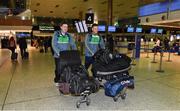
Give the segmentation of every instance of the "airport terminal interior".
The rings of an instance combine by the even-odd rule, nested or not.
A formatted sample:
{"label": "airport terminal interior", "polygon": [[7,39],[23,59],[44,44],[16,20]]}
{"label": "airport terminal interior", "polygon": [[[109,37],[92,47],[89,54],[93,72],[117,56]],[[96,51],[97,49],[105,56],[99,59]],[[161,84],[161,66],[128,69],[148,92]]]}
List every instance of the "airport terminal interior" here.
{"label": "airport terminal interior", "polygon": [[[0,111],[9,110],[97,110],[180,110],[180,0],[92,0],[0,0]],[[79,86],[85,89],[78,95],[72,94],[72,84],[63,82],[57,84],[54,80],[55,74],[55,56],[56,50],[54,44],[55,33],[59,31],[63,32],[62,22],[68,26],[68,33],[70,34],[77,49],[83,66],[85,65],[86,57],[87,42],[86,38],[88,34],[93,36],[93,25],[97,26],[99,40],[104,42],[105,51],[110,54],[106,57],[111,63],[101,79],[97,73],[95,76],[93,69],[98,69],[98,65],[94,65],[98,60],[94,57],[94,63],[87,69],[88,79],[86,81],[94,80],[95,82],[89,85],[90,89],[80,84],[89,84],[78,82]],[[110,75],[109,72],[113,70],[113,63],[118,63],[118,68],[122,66],[128,61],[127,58],[131,59],[127,70],[125,69]],[[100,84],[96,92],[90,91],[92,84]],[[61,89],[60,85],[68,89],[69,93],[64,94]],[[126,57],[124,62],[118,62],[117,55],[120,55],[121,58]],[[120,78],[126,76],[133,78],[125,80]],[[103,61],[105,57],[101,55],[99,61]],[[109,95],[116,91],[116,96]],[[28,46],[24,48],[23,53],[24,42]],[[83,98],[84,102],[77,104]],[[92,44],[95,46],[99,47],[99,44]],[[112,85],[112,89],[106,85]],[[115,101],[117,94],[119,98]],[[131,89],[129,84],[134,87]],[[68,58],[70,63],[72,59]],[[104,64],[100,67],[106,67]],[[64,84],[70,84],[70,87]],[[105,74],[109,74],[106,78]],[[115,90],[118,86],[119,90]],[[15,40],[13,43],[11,39]],[[111,61],[113,57],[114,62]]]}

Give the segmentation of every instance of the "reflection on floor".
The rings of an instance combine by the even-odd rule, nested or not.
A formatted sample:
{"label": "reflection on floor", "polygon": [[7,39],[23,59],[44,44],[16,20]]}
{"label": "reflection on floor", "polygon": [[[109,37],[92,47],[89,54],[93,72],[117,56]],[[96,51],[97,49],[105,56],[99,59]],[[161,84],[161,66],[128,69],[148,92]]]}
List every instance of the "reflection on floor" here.
{"label": "reflection on floor", "polygon": [[[54,71],[54,60],[50,53],[39,53],[39,51],[32,48],[29,50],[30,54],[29,60],[24,60],[22,61],[20,56],[18,57],[18,61],[19,62],[15,63],[10,60],[10,55],[8,50],[4,50],[0,49],[0,106],[2,110],[71,110],[76,109],[75,103],[78,97],[66,96],[60,95],[53,83]],[[103,90],[101,90],[97,93],[90,96],[92,102],[90,106],[82,105],[80,109],[85,110],[85,109],[90,110],[143,110],[147,109],[152,110],[180,110],[180,56],[171,55],[173,62],[166,62],[168,56],[166,53],[163,58],[163,70],[165,70],[165,73],[158,73],[155,71],[159,68],[159,53],[156,58],[158,62],[155,64],[151,63],[153,54],[150,53],[150,58],[146,58],[146,53],[141,54],[141,59],[136,61],[136,66],[133,66],[131,74],[135,76],[135,90],[129,90],[126,100],[120,100],[115,103],[110,97],[106,97]]]}

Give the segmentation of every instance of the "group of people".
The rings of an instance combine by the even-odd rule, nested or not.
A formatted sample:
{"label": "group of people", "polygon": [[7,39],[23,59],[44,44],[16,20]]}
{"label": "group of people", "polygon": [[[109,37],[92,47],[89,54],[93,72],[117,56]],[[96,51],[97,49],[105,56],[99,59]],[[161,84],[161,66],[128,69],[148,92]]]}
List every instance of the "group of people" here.
{"label": "group of people", "polygon": [[[22,60],[24,58],[24,54],[26,51],[27,47],[27,43],[26,38],[19,38],[18,42],[21,54]],[[17,48],[17,46],[15,38],[12,36],[11,38],[10,36],[9,43],[9,49],[11,50],[12,54],[16,52],[15,51]]]}
{"label": "group of people", "polygon": [[[59,84],[60,76],[62,72],[62,68],[60,62],[61,62],[60,53],[61,51],[72,50],[77,50],[77,48],[75,42],[73,38],[68,32],[68,24],[66,22],[62,22],[60,25],[60,30],[54,32],[54,35],[52,39],[52,47],[54,51],[55,67],[55,76],[54,81],[56,86],[60,85]],[[94,62],[93,57],[96,52],[100,49],[105,49],[105,44],[103,39],[98,33],[98,26],[97,24],[93,24],[92,27],[92,32],[86,35],[85,40],[85,68],[88,69],[90,65]]]}

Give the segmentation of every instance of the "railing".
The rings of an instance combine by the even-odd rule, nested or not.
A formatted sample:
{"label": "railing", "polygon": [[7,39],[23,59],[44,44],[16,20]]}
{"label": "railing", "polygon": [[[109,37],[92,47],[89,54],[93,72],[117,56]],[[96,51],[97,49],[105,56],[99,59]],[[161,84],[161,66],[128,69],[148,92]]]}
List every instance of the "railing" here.
{"label": "railing", "polygon": [[32,26],[32,22],[31,18],[25,17],[11,16],[0,16],[0,25],[7,26]]}

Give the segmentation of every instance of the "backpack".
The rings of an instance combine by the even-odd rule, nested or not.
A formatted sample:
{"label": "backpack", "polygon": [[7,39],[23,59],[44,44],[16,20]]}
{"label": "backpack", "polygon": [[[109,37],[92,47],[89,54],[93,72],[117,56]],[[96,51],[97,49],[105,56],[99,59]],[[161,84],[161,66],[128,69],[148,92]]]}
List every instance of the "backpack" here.
{"label": "backpack", "polygon": [[92,93],[97,92],[99,88],[99,84],[98,83],[95,79],[91,78],[88,77],[88,73],[84,67],[82,66],[78,67],[80,68],[76,67],[66,67],[61,75],[60,80],[60,84],[59,88],[60,92],[62,92],[64,94],[70,94],[68,93],[75,95],[79,95],[86,90],[88,90],[92,92]]}

